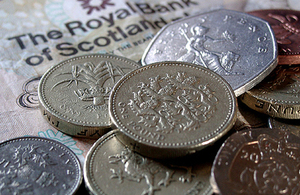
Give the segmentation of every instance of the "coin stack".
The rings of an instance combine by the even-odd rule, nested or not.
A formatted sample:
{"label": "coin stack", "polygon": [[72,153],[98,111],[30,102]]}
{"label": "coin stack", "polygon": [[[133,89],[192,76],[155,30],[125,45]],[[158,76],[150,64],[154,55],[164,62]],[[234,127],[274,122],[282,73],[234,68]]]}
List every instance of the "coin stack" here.
{"label": "coin stack", "polygon": [[[25,180],[15,181],[17,188],[28,187],[36,194],[44,193],[46,188],[51,194],[75,194],[81,184],[83,175],[85,185],[90,194],[205,194],[300,194],[300,152],[300,140],[297,119],[300,119],[300,110],[298,100],[300,82],[297,51],[298,46],[290,47],[300,33],[299,13],[286,10],[267,10],[245,13],[221,9],[184,18],[166,25],[155,36],[145,51],[141,61],[142,65],[123,57],[105,54],[89,54],[68,59],[50,68],[41,79],[38,90],[42,116],[55,128],[69,135],[81,138],[91,138],[97,140],[86,156],[83,171],[76,156],[63,145],[47,139],[34,137],[18,138],[1,143],[0,148],[12,152],[11,159],[3,157],[0,163],[5,165],[1,171],[3,180],[13,180],[16,174]],[[260,128],[260,118],[269,117],[269,127]],[[255,125],[243,125],[245,117],[255,118]],[[13,188],[7,188],[7,194],[13,194]],[[31,177],[34,183],[26,182]],[[294,119],[291,123],[283,119]]]}

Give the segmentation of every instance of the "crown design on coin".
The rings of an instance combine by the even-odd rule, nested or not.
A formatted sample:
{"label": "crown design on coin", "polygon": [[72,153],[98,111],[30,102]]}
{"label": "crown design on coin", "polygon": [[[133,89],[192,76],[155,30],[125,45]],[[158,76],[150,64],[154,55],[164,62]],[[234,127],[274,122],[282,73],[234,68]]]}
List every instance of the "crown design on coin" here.
{"label": "crown design on coin", "polygon": [[[90,88],[83,88],[75,90],[74,92],[80,100],[85,101],[93,101],[94,105],[103,105],[108,99],[111,90],[116,81],[115,77],[120,77],[125,75],[123,69],[116,65],[108,61],[101,61],[96,65],[91,62],[87,62],[82,64],[72,65],[72,71],[70,72],[61,73],[55,76],[66,75],[70,75],[71,78],[63,80],[55,84],[52,88],[53,89],[59,85],[66,83],[65,87],[69,87],[73,82],[77,87],[80,82],[87,84]],[[103,86],[109,81],[110,85],[105,87]]]}
{"label": "crown design on coin", "polygon": [[129,105],[132,111],[140,118],[139,123],[151,128],[155,128],[156,131],[166,133],[171,133],[175,131],[177,132],[194,130],[200,127],[202,123],[206,123],[215,111],[218,100],[213,91],[209,88],[209,84],[199,84],[201,83],[200,79],[193,76],[191,77],[184,72],[177,72],[177,74],[173,75],[166,74],[166,76],[158,76],[149,78],[150,82],[148,84],[141,82],[138,86],[139,90],[133,93],[134,98],[129,100]]}

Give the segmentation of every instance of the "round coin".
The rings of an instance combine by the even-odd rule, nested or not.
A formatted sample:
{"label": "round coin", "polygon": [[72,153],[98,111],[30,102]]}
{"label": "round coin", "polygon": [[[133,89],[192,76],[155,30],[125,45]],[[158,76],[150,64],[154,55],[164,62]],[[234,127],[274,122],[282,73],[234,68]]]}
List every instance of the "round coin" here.
{"label": "round coin", "polygon": [[43,76],[40,81],[38,92],[42,113],[45,118],[52,126],[65,133],[73,136],[94,138],[98,138],[108,131],[111,126],[111,121],[108,112],[108,100],[110,92],[117,80],[130,71],[139,67],[137,63],[128,59],[119,56],[109,55],[94,54],[92,55],[85,55],[76,57],[63,61],[49,69]]}
{"label": "round coin", "polygon": [[217,10],[185,18],[174,22],[167,25],[158,32],[153,39],[144,53],[141,64],[146,65],[154,62],[165,61],[182,61],[204,66],[221,75],[231,85],[237,97],[250,89],[265,78],[277,65],[277,45],[274,34],[270,26],[266,21],[251,15],[239,12],[228,10]]}
{"label": "round coin", "polygon": [[113,122],[119,130],[125,134],[119,138],[125,144],[139,153],[148,157],[161,158],[167,158],[183,156],[201,149],[214,142],[225,134],[233,125],[236,119],[236,99],[233,91],[229,84],[221,77],[212,71],[204,67],[182,62],[168,62],[154,63],[135,70],[120,79],[113,89],[109,101],[109,112]]}
{"label": "round coin", "polygon": [[239,98],[244,103],[249,107],[259,112],[270,115],[272,117],[278,118],[293,119],[300,119],[300,101],[299,97],[300,87],[300,66],[277,66],[275,70],[262,82],[249,91],[248,91]]}
{"label": "round coin", "polygon": [[82,172],[80,162],[74,153],[66,146],[56,141],[49,139],[38,137],[20,137],[5,141],[0,144],[0,187],[0,194],[36,194],[51,195],[55,194],[62,195],[67,195],[75,194],[82,182]]}
{"label": "round coin", "polygon": [[300,64],[300,46],[299,48],[300,40],[300,11],[292,10],[272,9],[270,10],[258,10],[249,12],[249,14],[256,16],[268,21],[274,31],[278,46],[278,64]]}
{"label": "round coin", "polygon": [[117,134],[121,133],[117,130],[113,130],[105,135],[97,141],[89,151],[84,166],[84,178],[87,188],[90,190],[91,194],[112,195],[153,194],[151,195],[170,194],[187,194],[210,195],[212,194],[212,189],[209,181],[211,168],[213,160],[211,153],[196,157],[190,160],[178,162],[171,163],[157,161],[145,157],[132,151],[123,145],[117,138]]}
{"label": "round coin", "polygon": [[300,146],[300,138],[286,131],[278,129],[273,129],[263,128],[261,129],[251,129],[238,132],[230,136],[224,143],[220,149],[213,163],[211,184],[213,187],[215,193],[223,195],[233,195],[262,194],[266,195],[275,194],[299,194],[300,192],[299,184],[300,180],[299,164]]}

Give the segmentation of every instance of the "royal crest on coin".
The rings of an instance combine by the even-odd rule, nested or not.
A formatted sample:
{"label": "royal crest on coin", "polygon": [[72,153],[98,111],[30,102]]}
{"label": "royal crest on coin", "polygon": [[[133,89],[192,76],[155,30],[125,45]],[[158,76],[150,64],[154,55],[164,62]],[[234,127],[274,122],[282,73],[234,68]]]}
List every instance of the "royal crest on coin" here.
{"label": "royal crest on coin", "polygon": [[[66,72],[55,75],[57,76],[66,75],[70,75],[70,78],[64,79],[54,85],[52,88],[53,89],[59,85],[66,83],[65,87],[70,86],[73,82],[77,87],[79,82],[86,83],[89,87],[81,88],[74,91],[74,92],[79,99],[83,101],[93,101],[94,105],[104,105],[109,96],[111,90],[113,86],[116,81],[115,77],[120,77],[124,75],[123,69],[109,61],[102,61],[97,64],[90,62],[85,62],[87,63],[73,65],[71,72]],[[106,86],[104,85],[108,82],[112,83]]]}
{"label": "royal crest on coin", "polygon": [[138,92],[132,92],[134,98],[129,100],[130,109],[140,118],[139,123],[147,127],[155,128],[157,132],[168,133],[194,130],[200,127],[202,123],[206,123],[215,111],[218,100],[214,93],[210,88],[208,83],[202,84],[200,79],[194,76],[189,76],[184,72],[177,72],[177,74],[173,75],[166,74],[165,76],[158,76],[149,78],[150,82],[148,83],[141,82],[138,86]]}

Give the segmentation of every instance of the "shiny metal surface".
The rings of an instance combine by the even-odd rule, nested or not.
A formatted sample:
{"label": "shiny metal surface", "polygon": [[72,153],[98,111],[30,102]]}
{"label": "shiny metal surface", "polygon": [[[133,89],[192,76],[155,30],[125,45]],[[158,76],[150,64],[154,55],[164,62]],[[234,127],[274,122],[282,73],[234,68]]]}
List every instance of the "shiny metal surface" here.
{"label": "shiny metal surface", "polygon": [[236,119],[236,102],[234,92],[228,83],[221,77],[212,71],[204,67],[182,62],[161,62],[148,65],[133,71],[121,78],[112,90],[109,102],[109,112],[113,122],[123,134],[118,138],[132,149],[148,157],[161,158],[166,158],[183,156],[189,153],[193,153],[211,144],[224,135],[233,125]]}
{"label": "shiny metal surface", "polygon": [[269,128],[274,129],[279,129],[286,130],[295,135],[299,137],[300,137],[300,120],[296,120],[282,119],[278,119],[270,117],[269,116],[268,122]]}
{"label": "shiny metal surface", "polygon": [[207,153],[188,160],[175,161],[169,162],[160,162],[140,155],[130,150],[121,143],[117,138],[117,134],[121,134],[117,129],[106,134],[96,142],[90,150],[87,156],[84,167],[84,177],[87,188],[89,189],[91,194],[111,195],[128,194],[128,195],[135,194],[153,195],[168,194],[185,194],[212,195],[212,189],[209,182],[211,168],[213,159],[211,153]]}
{"label": "shiny metal surface", "polygon": [[52,126],[67,134],[80,137],[98,138],[109,130],[111,126],[111,121],[108,112],[108,98],[111,90],[115,83],[119,79],[128,72],[141,66],[133,61],[122,57],[111,55],[91,54],[93,55],[85,55],[76,57],[63,61],[49,69],[41,78],[38,90],[41,110],[44,117]]}
{"label": "shiny metal surface", "polygon": [[300,190],[299,186],[300,178],[299,170],[300,138],[284,130],[276,129],[261,128],[241,131],[234,134],[227,139],[220,149],[214,161],[212,172],[212,178],[211,183],[216,193],[223,195],[242,195],[262,194],[266,195],[275,194],[299,194]]}
{"label": "shiny metal surface", "polygon": [[300,11],[283,9],[269,9],[265,10],[258,10],[249,12],[249,14],[256,16],[268,21],[274,31],[275,35],[278,45],[278,57],[279,59],[278,64],[287,65],[296,64],[300,64],[300,50],[299,46],[300,42]]}
{"label": "shiny metal surface", "polygon": [[2,142],[0,145],[0,194],[37,194],[51,195],[55,194],[62,195],[68,195],[75,194],[81,184],[83,177],[80,162],[74,153],[66,146],[56,141],[49,139],[38,137],[18,137],[20,138],[15,138]]}
{"label": "shiny metal surface", "polygon": [[300,119],[300,99],[299,101],[300,82],[299,78],[300,72],[300,65],[295,66],[277,66],[275,70],[262,82],[249,91],[248,91],[239,98],[244,103],[249,107],[257,111],[268,115],[272,117],[278,118],[291,119]]}
{"label": "shiny metal surface", "polygon": [[142,64],[145,65],[155,62],[166,61],[183,61],[198,64],[206,67],[221,75],[231,86],[234,90],[237,97],[250,89],[262,80],[274,69],[277,64],[277,45],[274,34],[270,26],[266,21],[254,16],[245,13],[228,10],[217,10],[188,17],[174,22],[167,25],[158,32],[148,46],[142,58]]}

